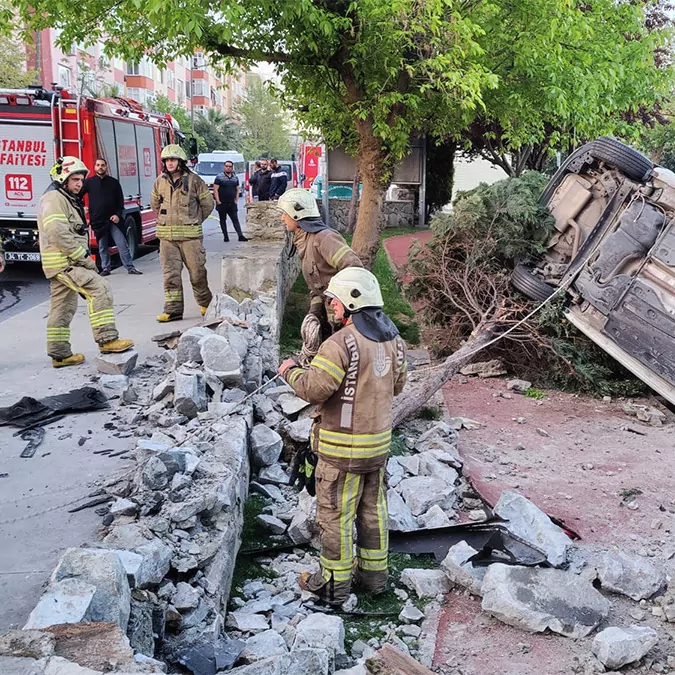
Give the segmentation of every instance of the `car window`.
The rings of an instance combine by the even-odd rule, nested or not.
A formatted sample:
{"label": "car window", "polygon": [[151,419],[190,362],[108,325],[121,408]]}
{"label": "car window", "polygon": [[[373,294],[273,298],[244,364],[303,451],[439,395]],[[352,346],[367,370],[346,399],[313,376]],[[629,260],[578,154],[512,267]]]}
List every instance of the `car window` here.
{"label": "car window", "polygon": [[198,162],[194,168],[195,172],[200,175],[217,175],[223,171],[223,162]]}

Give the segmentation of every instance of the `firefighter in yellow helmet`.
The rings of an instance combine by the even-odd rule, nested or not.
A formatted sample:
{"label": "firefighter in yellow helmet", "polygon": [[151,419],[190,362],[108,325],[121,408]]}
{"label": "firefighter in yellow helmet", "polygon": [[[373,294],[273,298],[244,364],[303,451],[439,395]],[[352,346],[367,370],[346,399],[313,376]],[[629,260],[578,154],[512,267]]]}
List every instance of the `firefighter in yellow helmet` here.
{"label": "firefighter in yellow helmet", "polygon": [[330,281],[337,271],[350,267],[362,267],[361,261],[339,233],[326,225],[321,218],[315,198],[307,189],[295,188],[285,192],[277,201],[277,206],[282,212],[282,219],[287,230],[291,233],[301,261],[302,271],[310,292],[310,301],[309,314],[316,316],[321,321],[323,338],[327,338],[334,330],[330,309],[330,300],[323,295]]}
{"label": "firefighter in yellow helmet", "polygon": [[[301,587],[318,595],[325,602],[338,605],[348,598],[353,574],[355,584],[371,592],[384,591],[388,574],[388,519],[384,475],[391,442],[393,397],[401,392],[406,380],[406,358],[405,345],[392,321],[382,312],[383,302],[378,282],[372,273],[362,268],[351,267],[342,270],[333,276],[325,293],[330,300],[335,319],[344,323],[343,327],[324,342],[308,368],[300,368],[291,358],[280,365],[279,372],[300,397],[319,406],[311,436],[313,449],[318,456],[315,471],[315,485],[317,501],[317,520],[321,530],[320,571],[314,574],[303,573],[298,581]],[[355,567],[353,533],[354,522],[357,533]]]}
{"label": "firefighter in yellow helmet", "polygon": [[158,214],[157,235],[160,241],[160,262],[163,270],[165,303],[164,312],[157,317],[159,323],[182,319],[184,308],[182,281],[181,277],[183,265],[187,267],[194,295],[203,316],[213,296],[208,285],[206,266],[206,254],[203,244],[202,224],[214,209],[215,202],[208,188],[202,179],[188,168],[186,154],[180,146],[174,144],[165,146],[161,153],[164,170],[156,180],[151,195],[151,206]]}
{"label": "firefighter in yellow helmet", "polygon": [[82,203],[79,197],[88,169],[80,159],[72,156],[65,156],[57,161],[50,173],[53,182],[40,199],[38,210],[39,243],[43,270],[50,283],[50,309],[47,326],[47,352],[56,368],[82,364],[85,359],[84,354],[73,354],[70,343],[70,324],[77,308],[78,295],[87,300],[89,318],[94,337],[102,353],[114,353],[126,351],[135,344],[130,340],[120,340],[115,324],[112,293],[107,282],[99,276],[94,262],[88,254],[89,237]]}

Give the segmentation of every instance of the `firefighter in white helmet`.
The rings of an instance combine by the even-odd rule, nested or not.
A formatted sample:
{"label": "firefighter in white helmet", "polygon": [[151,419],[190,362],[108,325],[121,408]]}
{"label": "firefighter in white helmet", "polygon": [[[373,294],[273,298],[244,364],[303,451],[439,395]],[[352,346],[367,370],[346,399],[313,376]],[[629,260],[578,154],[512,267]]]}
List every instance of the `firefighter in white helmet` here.
{"label": "firefighter in white helmet", "polygon": [[[315,471],[318,523],[321,529],[320,571],[314,574],[303,573],[299,580],[301,587],[311,591],[328,603],[339,604],[348,598],[352,581],[371,592],[384,591],[388,574],[388,520],[384,472],[390,448],[392,429],[392,400],[402,389],[406,380],[406,360],[405,345],[392,321],[382,311],[383,301],[378,282],[372,273],[362,268],[351,267],[342,270],[333,276],[325,292],[335,317],[344,326],[324,342],[308,368],[299,367],[291,358],[282,363],[278,371],[301,398],[319,406],[311,436],[312,448],[318,456]],[[356,563],[354,567],[353,524],[357,530]]]}
{"label": "firefighter in white helmet", "polygon": [[339,233],[326,225],[321,218],[315,198],[308,190],[295,188],[282,193],[277,202],[277,206],[282,212],[282,219],[286,228],[293,236],[293,240],[301,260],[302,272],[310,291],[310,301],[309,314],[315,315],[321,322],[323,337],[327,337],[334,331],[330,309],[330,300],[323,295],[332,277],[340,270],[349,267],[362,267],[361,261]]}
{"label": "firefighter in white helmet", "polygon": [[77,308],[78,295],[87,300],[88,314],[94,337],[102,353],[114,353],[127,351],[135,344],[130,340],[120,340],[115,324],[112,293],[107,282],[99,276],[94,262],[89,255],[89,237],[82,203],[79,197],[88,169],[79,158],[71,156],[66,156],[58,160],[49,173],[53,182],[40,199],[38,210],[39,243],[43,270],[50,283],[50,309],[47,326],[47,352],[56,368],[82,364],[85,359],[83,354],[77,353],[73,354],[70,343],[70,324]]}
{"label": "firefighter in white helmet", "polygon": [[204,181],[187,167],[187,154],[178,144],[166,145],[161,154],[164,170],[156,180],[151,193],[151,206],[158,214],[157,236],[160,241],[160,259],[164,280],[164,312],[157,317],[159,323],[182,319],[184,307],[182,280],[183,264],[187,267],[194,296],[200,308],[201,314],[205,314],[212,297],[208,284],[202,225],[214,209],[214,199]]}

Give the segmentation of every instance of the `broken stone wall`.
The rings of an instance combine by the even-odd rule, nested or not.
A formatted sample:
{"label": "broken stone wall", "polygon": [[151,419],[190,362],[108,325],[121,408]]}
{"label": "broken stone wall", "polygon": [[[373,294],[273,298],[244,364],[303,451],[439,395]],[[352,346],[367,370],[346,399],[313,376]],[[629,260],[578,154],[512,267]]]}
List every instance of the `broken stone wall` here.
{"label": "broken stone wall", "polygon": [[[417,214],[415,208],[414,202],[408,201],[384,201],[380,219],[380,228],[384,229],[396,227],[415,227],[417,220]],[[350,204],[349,200],[329,199],[330,221],[330,226],[342,233],[349,233],[350,231],[347,224]],[[322,213],[322,202],[318,201],[319,208]]]}

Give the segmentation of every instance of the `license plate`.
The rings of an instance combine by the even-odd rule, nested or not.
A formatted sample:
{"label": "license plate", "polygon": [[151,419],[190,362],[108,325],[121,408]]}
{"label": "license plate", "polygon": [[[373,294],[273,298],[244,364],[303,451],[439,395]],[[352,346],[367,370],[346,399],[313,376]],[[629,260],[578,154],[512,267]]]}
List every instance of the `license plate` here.
{"label": "license plate", "polygon": [[41,258],[40,253],[24,252],[13,252],[9,251],[4,253],[6,261],[19,261],[23,262],[26,261],[36,262],[40,262]]}

